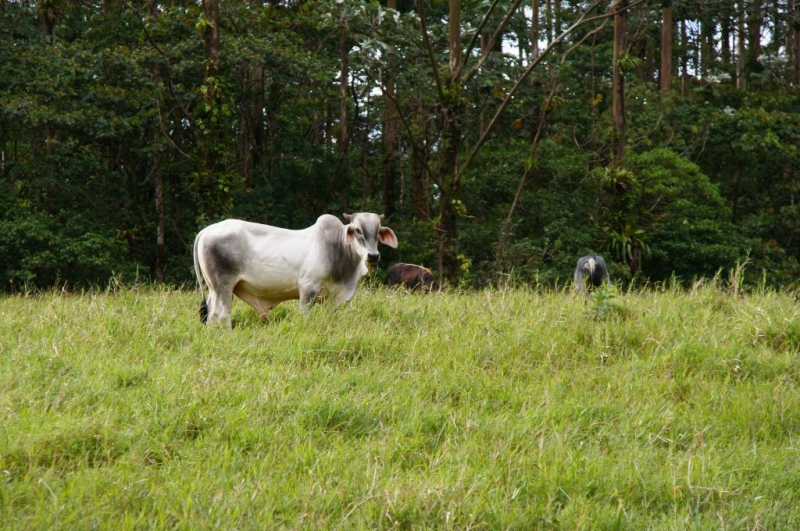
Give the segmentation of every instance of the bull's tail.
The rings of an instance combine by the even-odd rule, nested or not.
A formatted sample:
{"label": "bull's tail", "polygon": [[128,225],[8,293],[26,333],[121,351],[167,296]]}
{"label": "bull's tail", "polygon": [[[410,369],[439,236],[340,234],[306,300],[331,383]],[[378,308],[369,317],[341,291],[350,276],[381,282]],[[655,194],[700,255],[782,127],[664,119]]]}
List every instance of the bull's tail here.
{"label": "bull's tail", "polygon": [[193,248],[193,255],[194,267],[202,300],[199,310],[199,314],[202,322],[207,324],[208,316],[208,307],[204,287],[204,281],[199,261],[198,255],[199,239],[200,235],[199,233],[195,240]]}

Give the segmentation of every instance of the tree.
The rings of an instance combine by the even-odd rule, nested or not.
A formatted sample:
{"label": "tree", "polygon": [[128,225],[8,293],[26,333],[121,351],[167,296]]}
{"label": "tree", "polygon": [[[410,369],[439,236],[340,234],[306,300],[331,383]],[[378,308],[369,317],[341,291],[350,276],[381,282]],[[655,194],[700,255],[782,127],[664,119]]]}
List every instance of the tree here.
{"label": "tree", "polygon": [[800,86],[800,2],[797,0],[788,0],[787,5],[787,10],[788,26],[786,46],[790,60],[790,67],[789,72],[793,74],[790,80],[795,86]]}
{"label": "tree", "polygon": [[743,90],[747,90],[746,67],[747,58],[745,44],[746,40],[745,23],[747,10],[746,5],[746,0],[738,0],[737,34],[736,39],[736,78],[737,88]]}
{"label": "tree", "polygon": [[625,163],[626,124],[625,111],[625,81],[623,73],[623,63],[625,59],[627,34],[628,0],[617,0],[612,8],[614,13],[614,61],[612,82],[613,102],[613,121],[616,135],[615,142],[615,164],[620,167],[624,167]]}
{"label": "tree", "polygon": [[[448,77],[442,80],[439,75],[425,20],[424,10],[420,2],[423,37],[425,41],[438,94],[438,108],[442,125],[442,149],[437,184],[439,196],[439,203],[437,230],[439,234],[439,266],[440,280],[456,281],[458,274],[457,230],[458,218],[464,215],[464,206],[459,196],[462,180],[475,156],[485,143],[493,127],[523,83],[542,59],[587,22],[612,15],[589,16],[604,2],[598,0],[589,5],[570,27],[552,40],[539,56],[532,59],[505,96],[488,125],[474,144],[462,156],[461,147],[464,139],[463,118],[466,108],[463,96],[464,90],[488,59],[488,50],[494,49],[494,44],[502,35],[508,21],[519,5],[519,1],[512,3],[493,33],[485,52],[467,69],[465,58],[469,58],[476,36],[481,34],[497,3],[493,3],[481,19],[468,47],[468,51],[462,58],[460,27],[460,1],[451,0],[450,7],[448,51],[449,63]],[[613,12],[622,16],[629,5],[625,1],[624,8]]]}
{"label": "tree", "polygon": [[671,90],[672,76],[672,50],[673,28],[672,14],[673,10],[672,4],[672,0],[664,0],[662,3],[662,20],[661,43],[660,80],[660,86],[662,94],[667,93]]}
{"label": "tree", "polygon": [[[478,285],[495,281],[499,272],[554,282],[574,267],[575,254],[601,250],[617,238],[627,258],[610,266],[657,278],[672,271],[708,273],[702,260],[721,265],[735,246],[726,244],[709,253],[709,234],[727,238],[723,221],[734,225],[751,252],[751,263],[786,283],[800,267],[798,179],[797,81],[797,1],[741,2],[737,0],[541,2],[447,3],[398,0],[396,4],[326,0],[286,2],[97,1],[35,0],[3,3],[0,34],[0,199],[3,205],[0,265],[4,282],[104,284],[111,275],[178,283],[191,281],[189,249],[196,230],[214,218],[232,216],[293,228],[308,226],[321,212],[340,213],[344,207],[394,213],[392,224],[404,233],[399,250],[386,256],[435,266],[451,280]],[[673,197],[653,220],[634,200],[650,197],[630,190],[626,171],[642,186],[655,186],[663,166],[686,177],[695,174],[668,156],[641,158],[661,148],[695,163],[718,189],[724,203],[691,201],[673,182]],[[625,13],[627,29],[615,37],[612,22]],[[605,172],[620,184],[606,189],[595,176]],[[650,248],[650,256],[630,252],[636,240]],[[659,98],[681,79],[681,92]],[[700,232],[686,232],[684,220]],[[683,265],[674,256],[693,257]]]}
{"label": "tree", "polygon": [[[397,168],[397,133],[398,111],[396,103],[396,84],[392,70],[388,69],[384,71],[383,83],[385,95],[385,105],[383,125],[384,180],[383,185],[383,202],[384,214],[388,217],[393,215],[396,210]],[[389,9],[397,9],[397,0],[388,0]]]}

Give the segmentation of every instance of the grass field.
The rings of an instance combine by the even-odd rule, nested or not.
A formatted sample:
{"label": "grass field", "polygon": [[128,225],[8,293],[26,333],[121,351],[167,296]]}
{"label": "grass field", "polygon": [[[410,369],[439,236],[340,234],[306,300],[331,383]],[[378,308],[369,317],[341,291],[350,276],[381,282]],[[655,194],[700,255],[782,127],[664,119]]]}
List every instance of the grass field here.
{"label": "grass field", "polygon": [[304,316],[292,302],[279,306],[268,324],[237,300],[232,334],[199,324],[197,293],[146,288],[125,288],[78,295],[55,293],[0,298],[0,526],[5,529],[692,529],[800,529],[800,317],[795,293],[732,293],[715,283],[688,291],[668,289],[617,294],[613,299],[584,301],[562,291],[523,289],[420,295],[362,286],[353,301],[337,310],[320,305]]}

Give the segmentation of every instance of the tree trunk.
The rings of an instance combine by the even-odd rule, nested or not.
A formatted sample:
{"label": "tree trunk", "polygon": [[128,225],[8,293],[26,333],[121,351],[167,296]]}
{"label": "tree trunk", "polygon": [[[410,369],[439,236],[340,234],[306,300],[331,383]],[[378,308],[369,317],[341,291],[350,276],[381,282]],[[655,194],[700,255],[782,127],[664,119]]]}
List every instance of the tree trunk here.
{"label": "tree trunk", "polygon": [[[651,39],[638,37],[635,41],[638,43],[637,50],[637,56],[641,61],[638,71],[638,76],[642,83],[649,86],[653,86],[656,82],[654,74],[661,65],[656,66],[657,46]],[[649,14],[642,4],[636,6],[636,12],[635,17],[639,20],[645,20]]]}
{"label": "tree trunk", "polygon": [[[440,286],[446,281],[457,282],[459,269],[457,254],[457,201],[459,189],[459,183],[456,177],[458,169],[458,158],[461,141],[461,131],[457,113],[459,104],[452,98],[448,98],[441,102],[442,128],[442,139],[443,143],[441,167],[439,172],[441,181],[439,193],[439,202],[437,230],[439,235],[438,264]],[[459,73],[461,66],[461,36],[460,32],[461,0],[449,0],[449,65],[450,73],[445,90],[460,93]]]}
{"label": "tree trunk", "polygon": [[[161,139],[163,128],[160,122],[153,132],[153,145],[158,147],[153,156],[153,167],[154,187],[156,223],[155,275],[157,283],[165,284],[165,267],[166,247],[164,199],[164,179],[162,162],[163,154]],[[160,66],[155,66],[153,75],[156,85],[160,85],[163,81],[163,75]],[[157,15],[157,6],[155,0],[150,2],[150,19],[155,19]]]}
{"label": "tree trunk", "polygon": [[325,110],[325,120],[324,131],[325,146],[327,150],[331,150],[333,148],[334,142],[333,111],[330,105],[326,105]]}
{"label": "tree trunk", "polygon": [[[164,176],[161,162],[162,158],[162,153],[160,149],[154,155],[153,165],[155,189],[155,206],[157,221],[156,262],[155,267],[156,271],[156,281],[161,284],[165,283],[165,258],[166,254],[165,231],[164,192]],[[155,141],[157,146],[159,142],[159,135],[157,132]]]}
{"label": "tree trunk", "polygon": [[713,36],[716,31],[711,15],[704,14],[701,21],[700,38],[700,70],[699,72],[703,79],[707,79],[713,60]]}
{"label": "tree trunk", "polygon": [[414,144],[413,149],[413,169],[411,189],[412,213],[412,218],[416,220],[426,219],[430,216],[429,205],[430,200],[429,197],[428,187],[429,178],[427,174],[427,144],[424,137],[421,135],[411,140]]}
{"label": "tree trunk", "polygon": [[220,71],[220,44],[219,21],[219,9],[218,0],[202,0],[204,15],[207,24],[203,33],[205,51],[206,69],[204,82],[205,92],[205,100],[208,105],[213,106],[215,95],[215,83]]}
{"label": "tree trunk", "polygon": [[51,44],[55,44],[55,32],[56,18],[57,16],[54,8],[50,7],[44,7],[42,11],[43,27],[44,33],[47,38],[47,41]]}
{"label": "tree trunk", "polygon": [[437,226],[439,237],[438,262],[439,278],[440,286],[446,281],[451,282],[457,282],[458,278],[459,268],[457,253],[457,245],[458,197],[460,185],[456,178],[461,140],[461,132],[454,108],[444,107],[442,111],[443,123],[442,129],[443,151],[440,171],[441,185],[439,192],[439,218]]}
{"label": "tree trunk", "polygon": [[749,44],[748,49],[748,55],[747,60],[748,64],[754,64],[761,56],[761,37],[763,21],[763,17],[762,8],[760,0],[745,0],[747,7],[747,15],[748,37]]}
{"label": "tree trunk", "polygon": [[612,113],[615,132],[615,164],[619,167],[624,167],[625,161],[626,123],[625,110],[625,90],[624,77],[620,65],[620,60],[625,51],[625,46],[627,34],[627,0],[619,0],[615,3],[614,28],[614,57],[612,87]]}
{"label": "tree trunk", "polygon": [[397,109],[395,101],[395,82],[393,76],[387,72],[384,117],[383,147],[384,155],[384,181],[383,192],[384,214],[389,217],[396,211],[397,197],[397,157],[396,142],[397,120]]}
{"label": "tree trunk", "polygon": [[[395,89],[396,85],[393,73],[386,69],[385,74],[385,95],[383,144],[384,158],[384,181],[383,192],[384,214],[389,217],[396,211],[397,197],[397,153],[396,146],[397,112]],[[388,8],[397,9],[397,0],[388,0]]]}
{"label": "tree trunk", "polygon": [[215,144],[218,140],[214,130],[214,116],[218,111],[217,91],[216,87],[220,71],[220,50],[219,9],[218,0],[203,0],[202,4],[205,23],[203,34],[205,59],[205,72],[203,86],[205,105],[205,121],[204,130],[200,132],[201,138],[199,143],[203,165],[202,175],[199,181],[202,196],[205,200],[205,212],[208,218],[212,220],[220,216],[223,210],[224,199],[215,181],[219,178],[218,171],[218,161],[215,152]]}
{"label": "tree trunk", "polygon": [[774,53],[785,41],[786,28],[785,25],[785,18],[781,14],[782,0],[773,0],[770,4],[770,18],[772,22],[772,28],[767,28],[766,33],[771,34],[771,38],[769,47],[770,51]]}
{"label": "tree trunk", "polygon": [[788,0],[788,16],[792,21],[787,29],[787,48],[790,61],[790,83],[800,87],[800,1],[796,0]]}
{"label": "tree trunk", "polygon": [[[479,112],[479,130],[482,135],[485,132],[488,126],[490,120],[487,116],[488,109],[488,105],[481,105]],[[487,56],[492,52],[489,48],[489,42],[492,36],[487,32],[483,32],[480,38],[481,56]],[[485,71],[488,71],[490,67],[487,62],[484,66]]]}
{"label": "tree trunk", "polygon": [[562,24],[562,12],[561,0],[555,0],[555,5],[553,11],[553,33],[554,37],[561,34],[562,30],[561,28]]}
{"label": "tree trunk", "polygon": [[449,0],[449,59],[450,77],[453,84],[458,83],[455,78],[458,74],[460,68],[462,51],[460,27],[461,9],[461,0]]}
{"label": "tree trunk", "polygon": [[689,46],[685,20],[681,20],[680,26],[681,30],[681,96],[686,97],[688,93],[688,54]]}
{"label": "tree trunk", "polygon": [[539,54],[540,23],[539,21],[540,13],[540,7],[539,0],[532,0],[531,7],[532,7],[531,26],[531,60],[535,59]]}
{"label": "tree trunk", "polygon": [[[252,120],[252,114],[244,111],[240,112],[239,139],[239,160],[240,174],[246,188],[251,188],[252,160],[252,146],[253,129],[255,125]],[[247,62],[244,60],[240,66],[240,74],[243,83],[251,79],[251,69]]]}
{"label": "tree trunk", "polygon": [[746,90],[747,86],[745,75],[745,67],[746,61],[745,52],[745,29],[746,7],[745,0],[738,0],[738,6],[737,37],[737,49],[736,78],[737,87],[741,90]]}
{"label": "tree trunk", "polygon": [[[259,63],[253,63],[251,69],[252,101],[250,111],[250,126],[252,141],[250,148],[250,159],[251,169],[257,168],[261,165],[266,149],[266,122],[265,118],[266,90],[264,75],[264,66]],[[255,0],[250,0],[251,8],[257,9],[263,4]],[[246,184],[252,185],[252,182]]]}
{"label": "tree trunk", "polygon": [[721,38],[720,47],[720,52],[722,68],[725,69],[729,68],[731,64],[731,56],[732,56],[730,43],[731,31],[731,23],[729,17],[722,15],[720,25]]}
{"label": "tree trunk", "polygon": [[348,80],[349,72],[348,53],[349,49],[346,29],[343,28],[340,40],[340,84],[339,88],[340,102],[339,100],[340,107],[339,120],[340,124],[339,139],[340,156],[346,156],[346,148],[349,142],[348,115]]}
{"label": "tree trunk", "polygon": [[666,94],[671,90],[672,74],[672,34],[673,30],[672,15],[673,9],[671,0],[667,0],[663,3],[662,18],[661,47],[660,78],[660,88],[662,94]]}
{"label": "tree trunk", "polygon": [[264,120],[264,66],[255,63],[252,67],[252,72],[253,102],[250,108],[250,128],[252,139],[252,144],[250,147],[250,160],[251,168],[258,168],[264,156],[265,143],[266,137],[266,124]]}
{"label": "tree trunk", "polygon": [[[340,38],[339,47],[340,58],[339,115],[338,163],[336,168],[329,180],[329,188],[326,200],[330,201],[334,192],[337,188],[337,184],[341,184],[345,179],[349,171],[349,144],[350,140],[348,118],[348,98],[349,64],[348,60],[349,46],[348,31],[346,21],[343,21]],[[347,203],[346,195],[341,199],[343,204]]]}
{"label": "tree trunk", "polygon": [[553,17],[552,0],[545,0],[545,30],[547,39],[547,43],[550,44],[553,40]]}
{"label": "tree trunk", "polygon": [[261,77],[264,84],[262,106],[260,110],[262,128],[258,134],[263,135],[261,141],[256,141],[261,151],[257,151],[260,165],[261,163],[266,180],[270,183],[274,183],[279,158],[277,153],[276,140],[278,133],[277,120],[279,104],[282,100],[281,84],[273,76],[267,85],[264,75],[263,67],[261,67]]}

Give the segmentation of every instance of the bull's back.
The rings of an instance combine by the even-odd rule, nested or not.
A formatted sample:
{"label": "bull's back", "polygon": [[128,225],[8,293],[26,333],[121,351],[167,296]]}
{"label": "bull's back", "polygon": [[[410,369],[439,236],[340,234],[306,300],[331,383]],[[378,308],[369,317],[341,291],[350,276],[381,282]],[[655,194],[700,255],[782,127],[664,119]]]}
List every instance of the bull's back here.
{"label": "bull's back", "polygon": [[293,230],[233,219],[229,219],[207,227],[198,237],[201,257],[206,270],[210,268],[219,274],[227,276],[245,284],[248,292],[266,297],[272,293],[285,297],[295,296],[297,288],[297,278],[311,247],[311,237],[308,229]]}

